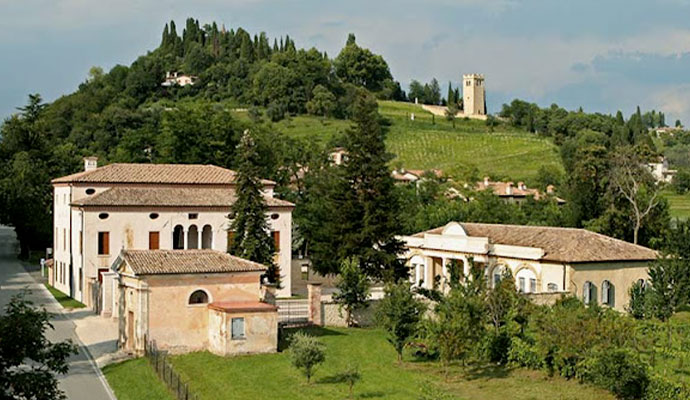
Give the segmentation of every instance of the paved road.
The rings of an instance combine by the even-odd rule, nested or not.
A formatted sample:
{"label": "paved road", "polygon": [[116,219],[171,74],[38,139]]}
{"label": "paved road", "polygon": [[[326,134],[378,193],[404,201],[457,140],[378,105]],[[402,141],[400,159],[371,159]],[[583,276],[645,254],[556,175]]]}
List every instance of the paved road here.
{"label": "paved road", "polygon": [[[60,341],[70,338],[76,343],[80,343],[75,333],[75,324],[65,315],[59,313],[60,306],[47,291],[34,281],[15,258],[16,241],[14,233],[10,228],[0,226],[0,314],[11,297],[27,287],[32,291],[28,297],[36,304],[44,307],[50,312],[56,315],[52,322],[56,330],[47,332],[48,339],[52,341]],[[77,355],[71,357],[69,361],[70,368],[67,375],[59,377],[59,383],[61,388],[70,400],[110,400],[115,399],[100,372],[81,346]]]}

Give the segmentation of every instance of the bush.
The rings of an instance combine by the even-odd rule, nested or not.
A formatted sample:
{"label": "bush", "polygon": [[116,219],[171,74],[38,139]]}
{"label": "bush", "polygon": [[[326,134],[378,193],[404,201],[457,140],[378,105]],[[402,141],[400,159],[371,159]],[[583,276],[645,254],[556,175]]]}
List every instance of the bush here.
{"label": "bush", "polygon": [[524,340],[518,337],[514,337],[512,340],[508,355],[508,360],[518,365],[533,369],[540,369],[542,366],[541,358],[532,346]]}
{"label": "bush", "polygon": [[673,382],[662,376],[652,375],[649,379],[649,381],[644,398],[648,400],[690,400],[690,392],[682,385],[676,382]]}
{"label": "bush", "polygon": [[402,281],[400,283],[389,285],[385,288],[385,296],[381,301],[377,310],[377,319],[381,327],[387,331],[387,339],[394,347],[397,354],[398,362],[402,361],[402,356],[403,348],[407,343],[416,333],[421,319],[427,307],[420,300],[416,298],[410,287],[409,283]]}
{"label": "bush", "polygon": [[620,399],[636,399],[643,398],[649,384],[648,367],[632,350],[624,348],[597,351],[593,353],[578,365],[578,378],[609,390]]}
{"label": "bush", "polygon": [[297,332],[292,337],[290,341],[290,356],[292,364],[306,376],[308,384],[314,371],[315,367],[325,361],[325,346],[316,338],[302,332]]}

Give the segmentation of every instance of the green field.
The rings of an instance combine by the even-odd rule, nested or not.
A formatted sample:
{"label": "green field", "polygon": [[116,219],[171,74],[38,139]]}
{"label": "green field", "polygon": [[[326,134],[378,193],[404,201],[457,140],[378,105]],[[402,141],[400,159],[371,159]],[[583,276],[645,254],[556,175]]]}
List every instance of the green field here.
{"label": "green field", "polygon": [[[203,399],[231,398],[260,400],[279,399],[283,400],[302,399],[347,399],[347,387],[336,378],[348,365],[357,365],[363,378],[355,387],[355,398],[415,400],[420,398],[420,391],[423,386],[429,386],[450,395],[452,399],[484,399],[488,400],[523,399],[614,399],[608,392],[557,377],[549,378],[542,372],[498,366],[452,367],[448,379],[444,378],[438,363],[415,359],[408,355],[403,364],[397,365],[394,351],[380,330],[362,329],[329,329],[311,329],[312,334],[319,335],[327,347],[326,362],[318,368],[311,384],[307,385],[305,379],[290,363],[287,352],[272,354],[223,358],[206,352],[172,356],[172,363],[184,381],[190,382],[190,388]],[[153,399],[168,399],[167,394],[153,391],[155,375],[140,370],[144,360],[135,360],[107,368],[103,370],[120,399],[142,398]]]}
{"label": "green field", "polygon": [[669,201],[670,213],[673,218],[686,219],[690,218],[690,193],[682,194],[678,194],[672,190],[665,190],[663,193],[664,197]]}
{"label": "green field", "polygon": [[[392,165],[412,169],[441,169],[451,175],[463,175],[476,166],[481,175],[489,175],[493,177],[529,181],[534,178],[540,166],[562,170],[560,159],[555,145],[548,139],[503,125],[490,132],[484,121],[457,119],[455,128],[443,117],[434,116],[417,105],[402,102],[380,101],[379,112],[391,122],[387,143],[389,151],[397,156]],[[334,136],[345,131],[351,123],[347,121],[300,115],[272,124],[278,130],[292,137],[309,138],[324,145]],[[414,122],[409,117],[414,113],[415,117]]]}
{"label": "green field", "polygon": [[107,366],[103,368],[103,372],[118,400],[138,400],[142,399],[153,400],[173,400],[173,396],[154,372],[153,368],[149,364],[145,357]]}

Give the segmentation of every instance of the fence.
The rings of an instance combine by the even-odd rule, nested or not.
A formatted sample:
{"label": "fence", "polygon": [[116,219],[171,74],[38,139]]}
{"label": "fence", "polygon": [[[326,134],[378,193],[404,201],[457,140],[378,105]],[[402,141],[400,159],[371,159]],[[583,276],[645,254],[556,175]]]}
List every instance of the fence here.
{"label": "fence", "polygon": [[199,400],[198,396],[190,392],[188,384],[181,381],[180,376],[174,370],[172,364],[168,361],[167,352],[158,350],[154,341],[150,341],[146,340],[145,345],[145,355],[153,367],[156,373],[169,389],[174,393],[177,400]]}
{"label": "fence", "polygon": [[278,321],[281,326],[292,326],[305,325],[309,323],[309,309],[307,300],[280,300],[276,302],[278,309]]}

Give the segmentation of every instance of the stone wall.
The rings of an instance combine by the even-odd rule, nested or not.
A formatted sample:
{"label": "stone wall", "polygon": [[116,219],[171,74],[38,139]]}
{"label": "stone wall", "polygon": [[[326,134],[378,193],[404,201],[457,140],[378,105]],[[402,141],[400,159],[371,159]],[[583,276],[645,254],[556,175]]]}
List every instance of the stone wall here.
{"label": "stone wall", "polygon": [[[340,327],[346,327],[346,315],[344,309],[341,313],[339,304],[332,302],[321,302],[323,319],[325,326]],[[367,327],[375,325],[375,315],[379,300],[370,300],[367,308],[359,310],[355,312],[354,319],[359,327]]]}
{"label": "stone wall", "polygon": [[560,299],[564,296],[570,295],[570,292],[564,292],[561,291],[557,292],[552,292],[532,293],[525,294],[534,304],[539,305],[553,305],[556,301]]}

